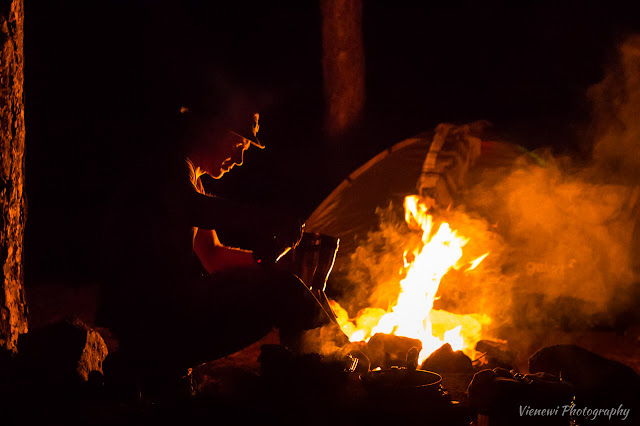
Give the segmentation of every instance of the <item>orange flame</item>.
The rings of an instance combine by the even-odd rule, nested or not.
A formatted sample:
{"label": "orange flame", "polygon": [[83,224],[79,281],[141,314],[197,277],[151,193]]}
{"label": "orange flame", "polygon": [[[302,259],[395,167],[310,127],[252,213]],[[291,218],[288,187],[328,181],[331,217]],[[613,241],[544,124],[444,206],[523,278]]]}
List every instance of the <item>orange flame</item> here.
{"label": "orange flame", "polygon": [[[377,308],[366,308],[360,311],[354,322],[349,319],[346,311],[336,302],[332,300],[332,307],[336,313],[340,326],[351,341],[366,341],[376,333],[383,333],[414,338],[421,340],[423,348],[419,356],[420,363],[444,343],[449,343],[454,350],[471,351],[483,324],[489,322],[488,318],[469,315],[457,315],[442,311],[432,310],[441,279],[451,268],[460,269],[465,263],[459,264],[463,254],[463,248],[468,240],[452,231],[448,223],[442,223],[434,234],[434,224],[433,217],[427,213],[428,207],[415,195],[405,197],[405,219],[410,228],[422,230],[422,246],[412,250],[413,260],[409,263],[405,253],[405,264],[406,276],[400,282],[400,294],[394,306],[388,311]],[[476,268],[489,253],[472,261],[466,271]]]}

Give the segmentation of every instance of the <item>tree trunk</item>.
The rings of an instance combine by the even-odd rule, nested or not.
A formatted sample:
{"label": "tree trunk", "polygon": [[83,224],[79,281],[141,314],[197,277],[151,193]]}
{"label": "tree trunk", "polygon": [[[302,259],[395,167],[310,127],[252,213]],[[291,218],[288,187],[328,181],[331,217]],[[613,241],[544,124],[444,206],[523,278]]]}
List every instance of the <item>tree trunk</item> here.
{"label": "tree trunk", "polygon": [[325,128],[330,139],[339,140],[355,127],[361,117],[365,99],[365,86],[364,77],[365,69],[364,52],[362,38],[362,0],[321,0],[322,24],[323,66],[324,89],[326,106]]}
{"label": "tree trunk", "polygon": [[27,309],[24,293],[22,261],[22,252],[25,220],[24,177],[24,158],[25,136],[23,82],[23,20],[24,16],[23,0],[0,0],[0,43],[3,51],[0,60],[0,225],[0,262],[2,266],[2,279],[0,293],[0,347],[15,351],[18,335],[27,332]]}

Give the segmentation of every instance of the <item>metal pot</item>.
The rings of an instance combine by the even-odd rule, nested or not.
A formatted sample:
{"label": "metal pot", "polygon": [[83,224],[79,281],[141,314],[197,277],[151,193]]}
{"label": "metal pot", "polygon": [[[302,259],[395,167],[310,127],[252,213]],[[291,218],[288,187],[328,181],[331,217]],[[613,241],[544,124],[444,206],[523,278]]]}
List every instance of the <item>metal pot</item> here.
{"label": "metal pot", "polygon": [[331,236],[315,233],[305,232],[299,244],[287,256],[289,264],[288,270],[300,278],[311,291],[318,301],[329,315],[335,320],[335,316],[330,307],[324,291],[326,287],[326,283],[333,267],[339,246],[339,239]]}
{"label": "metal pot", "polygon": [[290,255],[290,259],[292,266],[291,272],[297,275],[311,290],[318,291],[324,291],[326,287],[326,283],[334,264],[335,259],[339,246],[339,239],[331,236],[315,233],[304,232],[300,242]]}
{"label": "metal pot", "polygon": [[417,404],[425,408],[447,407],[452,403],[448,393],[442,386],[442,377],[438,374],[430,371],[401,368],[392,368],[381,370],[374,370],[360,376],[361,381],[373,400],[398,409],[406,408],[413,409]]}
{"label": "metal pot", "polygon": [[386,389],[390,390],[409,389],[425,389],[439,386],[442,381],[442,377],[438,374],[434,372],[422,370],[414,370],[403,368],[386,369],[374,370],[360,376],[360,379],[367,388],[379,390]]}

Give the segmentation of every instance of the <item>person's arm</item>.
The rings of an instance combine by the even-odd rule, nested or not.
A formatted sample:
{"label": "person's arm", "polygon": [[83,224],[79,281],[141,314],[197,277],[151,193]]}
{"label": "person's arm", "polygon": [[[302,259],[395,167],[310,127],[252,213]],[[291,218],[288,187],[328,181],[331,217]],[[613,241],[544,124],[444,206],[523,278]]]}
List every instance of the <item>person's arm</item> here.
{"label": "person's arm", "polygon": [[194,251],[207,272],[211,274],[227,269],[248,268],[259,268],[254,260],[252,252],[224,246],[218,239],[215,230],[210,230],[199,228],[194,239]]}
{"label": "person's arm", "polygon": [[201,194],[193,190],[187,201],[192,225],[204,229],[235,232],[239,231],[246,235],[254,235],[254,246],[272,247],[277,250],[295,246],[299,241],[302,235],[303,224],[288,214],[262,209],[252,208],[224,199]]}

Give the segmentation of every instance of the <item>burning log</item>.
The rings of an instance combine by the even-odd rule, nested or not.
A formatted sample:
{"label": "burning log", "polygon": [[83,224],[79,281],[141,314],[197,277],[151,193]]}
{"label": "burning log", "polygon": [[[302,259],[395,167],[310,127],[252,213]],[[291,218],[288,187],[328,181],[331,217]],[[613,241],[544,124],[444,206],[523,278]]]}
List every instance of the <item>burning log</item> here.
{"label": "burning log", "polygon": [[393,366],[406,367],[407,361],[407,355],[412,348],[417,348],[418,352],[422,349],[422,342],[417,339],[381,333],[375,333],[368,342],[364,351],[371,363],[370,368],[389,368]]}
{"label": "burning log", "polygon": [[471,359],[460,350],[454,352],[450,344],[446,343],[437,350],[432,353],[422,364],[420,368],[423,370],[439,372],[439,373],[446,372],[466,373],[473,370],[472,362]]}
{"label": "burning log", "polygon": [[[379,333],[400,335],[420,340],[422,349],[418,357],[419,362],[447,342],[456,349],[469,349],[469,340],[478,334],[484,323],[489,323],[488,319],[482,319],[478,316],[460,315],[433,309],[441,279],[450,269],[466,267],[465,272],[475,269],[487,255],[464,257],[462,248],[469,241],[451,229],[448,223],[443,222],[438,225],[429,211],[429,206],[415,194],[404,198],[405,220],[409,228],[422,231],[422,238],[409,245],[413,248],[405,250],[403,257],[404,265],[400,272],[407,274],[399,281],[400,291],[396,303],[386,310],[379,308],[366,308],[359,311],[355,321],[350,318],[346,310],[333,300],[331,306],[342,329],[351,341],[364,341]],[[374,353],[371,366],[385,362],[373,360],[377,357]],[[375,341],[371,351],[376,352]]]}

